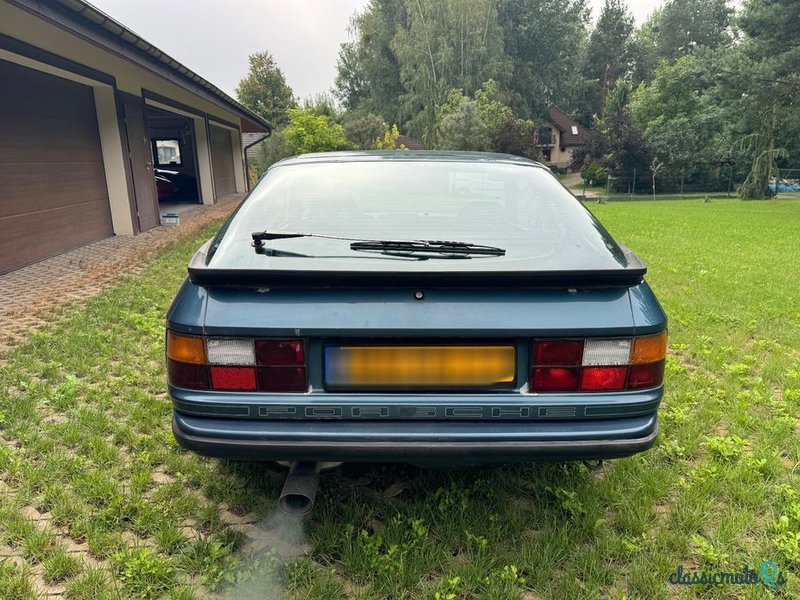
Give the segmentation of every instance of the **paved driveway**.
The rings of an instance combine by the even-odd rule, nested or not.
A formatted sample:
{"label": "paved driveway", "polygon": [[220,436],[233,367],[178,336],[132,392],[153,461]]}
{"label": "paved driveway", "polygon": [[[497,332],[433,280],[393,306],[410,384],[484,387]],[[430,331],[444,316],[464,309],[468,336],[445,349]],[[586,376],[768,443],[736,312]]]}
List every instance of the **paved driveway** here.
{"label": "paved driveway", "polygon": [[113,283],[119,275],[139,270],[149,258],[189,236],[208,224],[227,215],[235,209],[242,200],[243,195],[232,195],[211,206],[199,206],[181,213],[181,224],[177,226],[161,226],[134,237],[123,236],[107,238],[0,276],[0,354],[12,347],[31,331],[39,327],[67,306],[96,294]]}

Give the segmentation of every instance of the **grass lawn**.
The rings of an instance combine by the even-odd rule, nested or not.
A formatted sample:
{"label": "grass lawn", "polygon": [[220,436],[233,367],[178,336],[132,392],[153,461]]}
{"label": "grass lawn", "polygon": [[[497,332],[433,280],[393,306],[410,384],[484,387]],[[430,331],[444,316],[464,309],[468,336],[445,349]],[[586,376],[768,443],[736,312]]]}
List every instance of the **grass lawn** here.
{"label": "grass lawn", "polygon": [[[323,474],[316,512],[302,524],[274,512],[283,471],[269,465],[204,460],[179,449],[172,438],[162,355],[164,313],[184,274],[186,261],[203,236],[183,244],[14,349],[0,369],[0,556],[0,599],[35,598],[32,586],[46,584],[74,599],[161,597],[187,599],[217,593],[239,599],[272,597],[280,592],[289,598],[565,599],[578,598],[800,598],[800,265],[800,202],[675,202],[590,204],[607,228],[649,263],[649,278],[670,317],[671,344],[660,443],[647,453],[594,468],[581,464],[542,464],[474,470],[426,471],[407,466],[348,466]],[[777,562],[789,581],[775,592],[762,585],[674,586],[666,581],[675,568],[732,571],[756,568],[766,559]],[[285,558],[290,550],[307,552],[303,558]],[[269,547],[283,547],[283,558]]]}

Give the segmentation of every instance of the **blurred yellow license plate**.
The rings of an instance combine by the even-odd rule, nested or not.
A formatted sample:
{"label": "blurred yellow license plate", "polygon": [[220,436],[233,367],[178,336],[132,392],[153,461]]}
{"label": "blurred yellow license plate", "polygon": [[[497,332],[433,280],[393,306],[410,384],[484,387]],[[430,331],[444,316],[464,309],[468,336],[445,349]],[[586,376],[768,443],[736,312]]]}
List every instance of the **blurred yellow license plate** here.
{"label": "blurred yellow license plate", "polygon": [[326,384],[331,387],[475,387],[512,385],[515,377],[515,347],[510,345],[466,346],[449,346],[338,346],[325,348],[325,374]]}

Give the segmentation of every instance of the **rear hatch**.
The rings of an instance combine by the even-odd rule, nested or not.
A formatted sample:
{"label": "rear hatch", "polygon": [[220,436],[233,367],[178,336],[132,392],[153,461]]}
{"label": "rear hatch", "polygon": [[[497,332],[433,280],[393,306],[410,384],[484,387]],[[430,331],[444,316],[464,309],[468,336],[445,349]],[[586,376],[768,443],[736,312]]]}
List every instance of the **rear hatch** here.
{"label": "rear hatch", "polygon": [[[643,279],[645,267],[634,254],[615,242],[601,224],[540,165],[507,157],[437,155],[435,160],[395,155],[300,158],[272,169],[214,239],[197,253],[189,265],[190,278],[168,316],[171,330],[204,337],[203,364],[193,371],[209,391],[264,392],[246,414],[317,418],[341,399],[336,414],[356,416],[350,408],[376,402],[381,416],[401,414],[404,402],[410,409],[435,403],[442,394],[465,405],[457,407],[462,417],[489,416],[496,406],[519,403],[521,395],[531,394],[530,380],[539,367],[546,368],[551,391],[580,393],[585,375],[604,368],[615,384],[607,390],[626,391],[633,372],[634,337],[655,334],[666,328],[664,315]],[[398,250],[363,252],[356,246],[363,241],[400,244],[415,240],[435,244],[491,245],[498,253],[488,256]],[[554,355],[535,365],[537,343],[555,340],[581,352]],[[586,355],[611,349],[613,356],[604,363],[582,364],[585,340]],[[211,337],[220,356],[243,362],[216,363],[208,355]],[[182,395],[187,407],[207,401],[201,395]],[[229,402],[250,402],[231,393]],[[492,397],[489,413],[482,407]]]}

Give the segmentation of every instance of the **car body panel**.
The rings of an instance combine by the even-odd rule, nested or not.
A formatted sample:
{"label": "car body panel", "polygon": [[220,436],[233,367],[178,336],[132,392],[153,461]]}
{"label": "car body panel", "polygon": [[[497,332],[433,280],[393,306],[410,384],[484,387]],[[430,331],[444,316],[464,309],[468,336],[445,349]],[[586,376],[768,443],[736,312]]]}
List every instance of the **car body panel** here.
{"label": "car body panel", "polygon": [[176,410],[187,415],[265,420],[287,420],[364,421],[391,420],[428,421],[481,420],[487,421],[592,420],[638,416],[655,412],[663,394],[663,386],[645,390],[596,394],[588,398],[585,393],[555,394],[533,393],[518,389],[494,394],[467,392],[441,394],[421,393],[327,393],[321,389],[311,389],[307,394],[285,393],[259,393],[215,392],[191,390],[170,386],[170,393]]}
{"label": "car body panel", "polygon": [[[497,337],[536,335],[621,335],[633,333],[631,307],[627,288],[616,288],[575,290],[557,289],[330,289],[293,289],[213,288],[208,291],[204,328],[206,334],[228,334],[286,336],[423,336],[427,337],[487,335]],[[414,292],[422,292],[424,299],[416,300]],[[597,318],[598,311],[602,311],[602,320]]]}
{"label": "car body panel", "polygon": [[639,417],[592,422],[541,422],[524,424],[503,422],[405,423],[401,422],[369,423],[367,427],[357,422],[344,423],[283,421],[261,422],[238,420],[199,418],[176,413],[173,422],[173,433],[184,447],[206,455],[223,458],[248,459],[393,462],[401,461],[425,465],[459,464],[474,465],[493,463],[544,460],[561,460],[623,457],[647,449],[655,442],[658,432],[658,420],[654,413]]}

